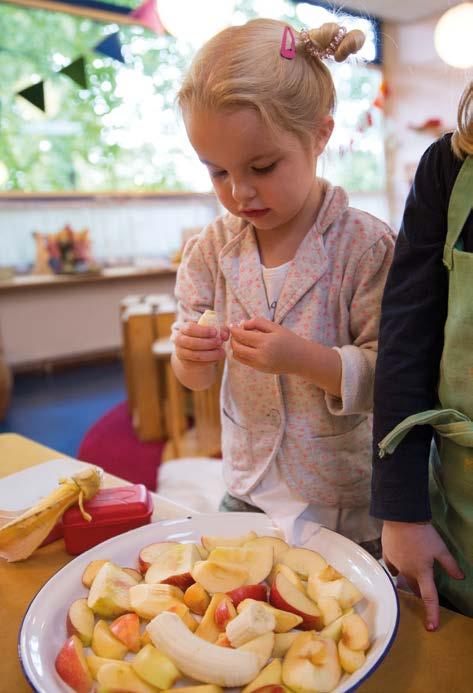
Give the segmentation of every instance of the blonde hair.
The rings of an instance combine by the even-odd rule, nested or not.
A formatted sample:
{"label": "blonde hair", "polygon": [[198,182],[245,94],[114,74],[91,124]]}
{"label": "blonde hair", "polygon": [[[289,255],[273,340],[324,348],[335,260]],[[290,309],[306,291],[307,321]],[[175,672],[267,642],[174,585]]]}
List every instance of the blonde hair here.
{"label": "blonde hair", "polygon": [[471,81],[464,90],[460,99],[457,118],[457,127],[452,137],[452,148],[457,157],[463,159],[469,155],[473,155],[473,81]]}
{"label": "blonde hair", "polygon": [[[300,34],[293,30],[296,42],[296,56],[291,61],[280,56],[281,42],[286,23],[270,19],[255,19],[242,26],[229,27],[212,38],[199,50],[190,67],[176,99],[181,111],[251,107],[257,111],[266,125],[291,132],[303,139],[310,135],[323,117],[334,112],[336,94],[332,78],[329,70],[320,58],[310,55]],[[354,30],[345,35],[339,43],[335,40],[339,35],[341,27],[335,23],[328,23],[308,32],[312,45],[323,51],[335,45],[333,58],[339,63],[360,49],[366,39],[362,31]]]}

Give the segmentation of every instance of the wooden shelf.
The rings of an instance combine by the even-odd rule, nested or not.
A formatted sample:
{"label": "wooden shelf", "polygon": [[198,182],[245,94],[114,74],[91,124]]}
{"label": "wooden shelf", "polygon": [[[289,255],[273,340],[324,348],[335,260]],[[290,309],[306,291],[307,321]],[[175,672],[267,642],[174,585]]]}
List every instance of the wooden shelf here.
{"label": "wooden shelf", "polygon": [[155,268],[124,267],[106,268],[99,273],[78,275],[33,275],[35,274],[17,276],[7,280],[0,281],[0,292],[9,292],[29,289],[51,287],[79,286],[84,284],[119,281],[126,279],[148,278],[176,273],[178,265],[171,263],[163,264]]}

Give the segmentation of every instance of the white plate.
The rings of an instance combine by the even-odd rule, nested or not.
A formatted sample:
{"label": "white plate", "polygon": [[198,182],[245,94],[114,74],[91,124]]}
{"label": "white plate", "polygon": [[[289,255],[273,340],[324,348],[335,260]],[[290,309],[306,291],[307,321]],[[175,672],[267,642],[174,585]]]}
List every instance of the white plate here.
{"label": "white plate", "polygon": [[94,466],[80,461],[67,458],[58,458],[25,469],[7,476],[0,479],[0,509],[5,510],[23,510],[35,504],[57,487],[59,479],[75,474],[83,469]]}
{"label": "white plate", "polygon": [[[55,658],[66,638],[66,616],[68,607],[75,599],[86,596],[87,592],[81,582],[81,576],[87,564],[94,559],[107,558],[120,565],[132,567],[136,564],[140,548],[150,543],[166,540],[175,540],[183,542],[199,542],[202,534],[234,536],[253,530],[260,535],[281,535],[266,515],[258,513],[212,513],[174,520],[168,520],[142,527],[106,541],[74,559],[51,578],[37,594],[25,615],[19,637],[19,655],[26,678],[37,693],[57,693],[71,690],[57,675],[54,665]],[[398,628],[399,608],[396,592],[391,579],[378,562],[359,546],[344,537],[321,527],[304,546],[320,552],[326,560],[353,582],[365,596],[356,609],[368,623],[372,643],[364,665],[354,674],[342,678],[335,693],[345,693],[353,690],[376,669],[391,647]]]}

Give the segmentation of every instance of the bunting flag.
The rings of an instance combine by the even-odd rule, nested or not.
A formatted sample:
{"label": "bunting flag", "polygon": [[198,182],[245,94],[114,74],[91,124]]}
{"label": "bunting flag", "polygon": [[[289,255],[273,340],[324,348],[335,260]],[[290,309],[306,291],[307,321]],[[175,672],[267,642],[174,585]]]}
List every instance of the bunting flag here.
{"label": "bunting flag", "polygon": [[40,110],[45,112],[44,82],[42,81],[30,86],[17,93],[17,96],[20,96],[32,104]]}
{"label": "bunting flag", "polygon": [[136,18],[141,25],[155,32],[156,34],[161,35],[165,33],[165,30],[159,18],[156,7],[156,0],[145,0],[142,5],[141,5],[130,13],[130,17]]}
{"label": "bunting flag", "polygon": [[119,38],[119,31],[109,35],[95,46],[94,49],[96,51],[121,62],[125,63],[121,50],[121,44]]}
{"label": "bunting flag", "polygon": [[72,62],[64,68],[60,70],[58,74],[63,74],[67,76],[75,82],[80,86],[85,89],[88,87],[86,75],[85,70],[85,61],[83,57],[79,57],[79,58]]}

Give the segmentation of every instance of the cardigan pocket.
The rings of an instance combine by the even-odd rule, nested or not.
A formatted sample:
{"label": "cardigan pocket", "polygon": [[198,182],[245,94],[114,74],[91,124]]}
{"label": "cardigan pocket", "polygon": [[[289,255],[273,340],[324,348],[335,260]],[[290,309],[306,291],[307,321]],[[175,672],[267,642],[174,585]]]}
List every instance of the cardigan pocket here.
{"label": "cardigan pocket", "polygon": [[223,459],[233,468],[243,471],[249,470],[252,465],[252,435],[250,430],[237,423],[230,415],[225,408],[222,408],[222,415],[221,419],[222,429],[222,451]]}
{"label": "cardigan pocket", "polygon": [[365,417],[355,427],[341,434],[314,438],[310,439],[310,445],[312,461],[312,473],[315,485],[314,492],[315,496],[319,496],[319,492],[335,501],[337,505],[346,505],[354,507],[369,503],[371,475],[371,418]]}

